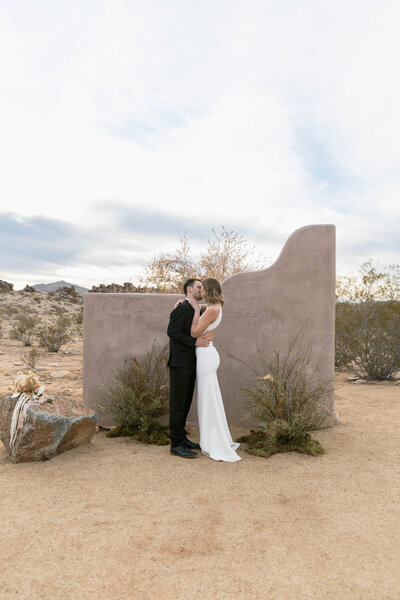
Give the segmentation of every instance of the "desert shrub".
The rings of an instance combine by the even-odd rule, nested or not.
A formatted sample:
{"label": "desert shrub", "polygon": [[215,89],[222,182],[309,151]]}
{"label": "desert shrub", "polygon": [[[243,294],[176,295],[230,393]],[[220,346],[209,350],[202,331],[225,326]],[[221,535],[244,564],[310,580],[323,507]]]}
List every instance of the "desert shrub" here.
{"label": "desert shrub", "polygon": [[65,307],[58,305],[54,305],[53,303],[51,310],[54,314],[59,315],[64,315],[68,312]]}
{"label": "desert shrub", "polygon": [[247,444],[247,452],[254,455],[268,458],[271,454],[291,452],[294,451],[315,456],[326,453],[324,449],[320,443],[308,433],[303,436],[299,439],[297,432],[287,421],[277,419],[264,429],[252,430],[249,435],[238,438],[237,442],[242,442]]}
{"label": "desert shrub", "polygon": [[336,367],[350,367],[358,376],[378,380],[393,379],[400,369],[400,265],[393,265],[378,269],[371,260],[361,265],[357,276],[338,277],[337,284],[336,326]]}
{"label": "desert shrub", "polygon": [[168,413],[168,394],[167,347],[161,347],[155,340],[152,347],[140,363],[134,356],[126,359],[123,367],[111,372],[111,377],[105,385],[102,408],[116,420],[119,425],[109,433],[108,437],[127,435],[131,436],[142,442],[163,445],[169,443],[168,428],[159,424],[157,419]]}
{"label": "desert shrub", "polygon": [[58,352],[62,346],[72,339],[72,321],[70,317],[65,315],[66,316],[59,316],[55,323],[43,327],[39,330],[38,337],[40,347],[47,349],[50,352]]}
{"label": "desert shrub", "polygon": [[162,253],[154,256],[145,266],[145,284],[152,290],[160,291],[164,293],[182,293],[184,281],[191,277],[197,277],[201,279],[205,277],[214,277],[221,281],[234,274],[263,267],[265,260],[258,259],[254,260],[254,248],[249,248],[247,240],[241,235],[231,230],[227,231],[223,226],[219,232],[213,229],[206,251],[197,259],[190,255],[190,241],[186,235],[180,239],[180,246],[172,253]]}
{"label": "desert shrub", "polygon": [[374,265],[372,259],[360,265],[357,275],[338,276],[336,283],[336,296],[338,302],[356,302],[356,303],[368,301],[400,301],[400,265],[391,265],[380,268],[376,265]]}
{"label": "desert shrub", "polygon": [[358,376],[376,380],[392,380],[400,370],[400,301],[379,301],[368,300],[360,302],[342,302],[337,304],[336,313],[336,366],[351,366]]}
{"label": "desert shrub", "polygon": [[336,304],[335,327],[335,367],[342,368],[351,367],[353,359],[353,353],[349,347],[346,340],[346,333],[350,324],[352,323],[354,315],[353,304],[346,302],[340,302]]}
{"label": "desert shrub", "polygon": [[16,340],[21,341],[24,346],[30,346],[35,338],[39,322],[37,317],[25,314],[20,314],[17,318],[15,323],[10,331],[10,338]]}
{"label": "desert shrub", "polygon": [[30,369],[34,369],[36,365],[41,357],[41,353],[37,348],[33,347],[21,357],[22,362]]}
{"label": "desert shrub", "polygon": [[19,313],[19,309],[14,304],[10,303],[4,305],[3,310],[4,315],[11,317],[16,315]]}
{"label": "desert shrub", "polygon": [[74,317],[75,323],[79,326],[81,326],[83,323],[83,307],[82,307],[75,313]]}
{"label": "desert shrub", "polygon": [[317,440],[311,437],[310,433],[321,428],[332,413],[330,399],[333,383],[320,377],[317,368],[312,365],[312,347],[303,343],[302,338],[298,336],[290,345],[287,353],[283,354],[279,351],[274,352],[271,359],[266,359],[258,352],[259,366],[257,381],[245,390],[249,414],[262,422],[262,429],[252,431],[250,435],[242,437],[238,441],[247,443],[249,453],[267,457],[274,453],[294,451],[315,455],[324,453],[324,450]]}

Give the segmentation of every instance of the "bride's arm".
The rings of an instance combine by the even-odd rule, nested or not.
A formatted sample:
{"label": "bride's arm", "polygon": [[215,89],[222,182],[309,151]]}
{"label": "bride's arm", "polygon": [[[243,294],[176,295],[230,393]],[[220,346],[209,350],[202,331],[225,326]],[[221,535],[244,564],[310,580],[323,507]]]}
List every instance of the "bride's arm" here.
{"label": "bride's arm", "polygon": [[[175,310],[181,303],[185,302],[186,298],[181,298],[175,303],[174,308]],[[200,314],[202,314],[205,312],[206,308],[206,304],[199,304],[200,310]]]}
{"label": "bride's arm", "polygon": [[193,318],[191,328],[191,336],[196,337],[202,335],[209,325],[214,322],[217,318],[219,313],[219,308],[217,305],[208,307],[205,313],[200,317],[200,307],[197,302],[196,305],[192,304],[195,312]]}

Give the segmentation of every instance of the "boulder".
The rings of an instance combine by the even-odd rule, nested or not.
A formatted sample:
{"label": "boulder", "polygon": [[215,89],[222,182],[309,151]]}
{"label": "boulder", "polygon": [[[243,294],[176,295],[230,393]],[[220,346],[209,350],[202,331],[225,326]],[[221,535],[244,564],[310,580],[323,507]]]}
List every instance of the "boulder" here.
{"label": "boulder", "polygon": [[0,280],[0,293],[8,293],[13,292],[13,284],[7,282],[3,280]]}
{"label": "boulder", "polygon": [[65,451],[90,442],[95,431],[97,419],[97,414],[71,398],[49,396],[50,401],[42,404],[32,403],[27,406],[25,419],[12,448],[10,448],[10,429],[13,411],[18,398],[8,395],[0,399],[0,438],[5,446],[9,459],[14,463],[39,461],[49,459]]}
{"label": "boulder", "polygon": [[36,292],[35,288],[27,284],[26,285],[23,289],[22,291],[25,292],[32,293],[36,293]]}
{"label": "boulder", "polygon": [[134,293],[136,289],[134,285],[130,282],[125,282],[123,285],[123,289],[125,293]]}

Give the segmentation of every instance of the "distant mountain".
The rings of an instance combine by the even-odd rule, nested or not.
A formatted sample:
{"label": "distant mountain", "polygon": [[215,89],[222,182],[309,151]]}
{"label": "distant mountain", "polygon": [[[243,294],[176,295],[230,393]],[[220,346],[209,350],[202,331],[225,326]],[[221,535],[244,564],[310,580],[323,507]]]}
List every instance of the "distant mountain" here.
{"label": "distant mountain", "polygon": [[88,288],[86,288],[63,281],[59,281],[47,284],[42,283],[31,286],[37,291],[55,291],[62,287],[71,287],[74,285],[76,292],[81,293],[88,292]]}

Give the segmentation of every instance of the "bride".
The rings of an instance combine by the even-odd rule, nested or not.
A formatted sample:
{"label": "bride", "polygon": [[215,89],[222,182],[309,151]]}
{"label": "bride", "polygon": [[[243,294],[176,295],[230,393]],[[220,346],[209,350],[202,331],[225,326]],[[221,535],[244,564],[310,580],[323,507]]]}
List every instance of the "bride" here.
{"label": "bride", "polygon": [[220,357],[213,343],[215,331],[222,319],[222,307],[224,303],[220,284],[215,278],[208,278],[203,281],[203,297],[206,303],[206,309],[200,317],[200,304],[193,297],[189,300],[194,310],[194,314],[191,329],[191,335],[196,338],[202,335],[207,337],[211,344],[207,347],[196,347],[196,385],[197,405],[200,435],[200,446],[203,453],[213,459],[219,461],[235,462],[241,460],[235,450],[241,445],[234,443],[230,434],[227,422],[221,394],[217,377],[217,370],[220,363]]}

